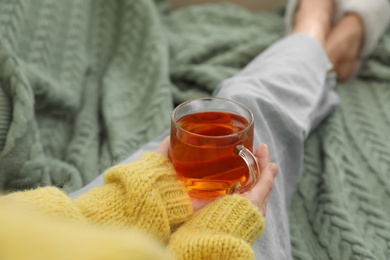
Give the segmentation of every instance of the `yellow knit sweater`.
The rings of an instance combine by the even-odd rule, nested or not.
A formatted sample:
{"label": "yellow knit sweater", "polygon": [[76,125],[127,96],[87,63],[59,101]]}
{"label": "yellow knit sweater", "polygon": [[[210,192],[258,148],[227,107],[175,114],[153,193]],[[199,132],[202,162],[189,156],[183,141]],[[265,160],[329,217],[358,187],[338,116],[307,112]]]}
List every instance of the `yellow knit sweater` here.
{"label": "yellow knit sweater", "polygon": [[260,234],[264,227],[264,220],[253,205],[245,199],[236,195],[223,197],[211,203],[201,210],[193,214],[189,198],[183,184],[177,180],[172,166],[165,157],[154,153],[147,153],[137,162],[116,166],[108,170],[105,175],[105,185],[96,188],[73,201],[57,188],[51,187],[13,193],[0,198],[0,260],[38,260],[75,259],[79,260],[122,259],[252,259],[254,255],[250,245]]}

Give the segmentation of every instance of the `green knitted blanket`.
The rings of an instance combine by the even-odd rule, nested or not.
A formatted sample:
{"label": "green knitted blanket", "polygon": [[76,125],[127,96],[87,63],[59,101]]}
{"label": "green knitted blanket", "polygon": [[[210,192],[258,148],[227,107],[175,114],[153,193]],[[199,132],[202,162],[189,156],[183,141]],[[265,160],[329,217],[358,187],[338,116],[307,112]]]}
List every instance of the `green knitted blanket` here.
{"label": "green knitted blanket", "polygon": [[[67,191],[73,191],[85,185],[109,166],[123,159],[149,140],[169,127],[170,114],[174,105],[187,99],[210,94],[222,80],[235,74],[252,59],[283,34],[282,15],[278,13],[253,14],[230,4],[213,4],[188,8],[172,12],[164,1],[140,0],[33,0],[0,0],[0,192],[46,185],[57,185]],[[360,78],[338,88],[343,104],[307,139],[304,171],[290,210],[291,236],[294,259],[390,259],[390,85],[390,30],[362,69]]]}

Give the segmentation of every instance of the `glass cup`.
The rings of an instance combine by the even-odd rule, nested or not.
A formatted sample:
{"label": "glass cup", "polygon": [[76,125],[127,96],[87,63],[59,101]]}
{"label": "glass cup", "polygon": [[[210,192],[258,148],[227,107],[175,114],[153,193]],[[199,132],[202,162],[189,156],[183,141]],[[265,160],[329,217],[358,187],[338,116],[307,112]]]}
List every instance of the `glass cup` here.
{"label": "glass cup", "polygon": [[173,111],[171,121],[171,135],[169,153],[169,157],[179,177],[185,184],[191,196],[206,199],[212,199],[225,194],[242,193],[252,188],[261,174],[256,159],[252,153],[253,145],[254,121],[252,112],[243,105],[235,101],[221,98],[207,97],[192,100],[182,103]]}

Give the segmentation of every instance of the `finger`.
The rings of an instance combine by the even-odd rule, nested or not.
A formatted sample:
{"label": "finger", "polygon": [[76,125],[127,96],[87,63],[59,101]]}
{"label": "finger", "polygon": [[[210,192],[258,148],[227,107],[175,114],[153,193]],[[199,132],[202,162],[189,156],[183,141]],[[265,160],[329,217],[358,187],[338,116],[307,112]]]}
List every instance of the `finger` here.
{"label": "finger", "polygon": [[270,162],[269,159],[269,154],[268,147],[266,144],[263,144],[259,145],[254,154],[256,157],[257,158],[260,170],[261,171],[263,171],[268,166]]}
{"label": "finger", "polygon": [[156,153],[159,153],[164,155],[168,155],[168,152],[170,144],[170,138],[169,136],[165,138],[160,145],[156,150]]}
{"label": "finger", "polygon": [[210,200],[206,200],[193,197],[190,196],[190,200],[191,202],[192,208],[194,212],[199,210],[209,203],[210,203]]}
{"label": "finger", "polygon": [[263,170],[259,180],[257,184],[256,184],[251,192],[253,196],[257,197],[259,201],[264,201],[270,193],[272,189],[273,183],[277,173],[278,169],[277,165],[273,163],[271,163],[270,165]]}
{"label": "finger", "polygon": [[264,217],[266,216],[266,212],[268,201],[270,194],[268,194],[268,195],[263,202],[262,205],[259,210],[260,212],[263,216]]}

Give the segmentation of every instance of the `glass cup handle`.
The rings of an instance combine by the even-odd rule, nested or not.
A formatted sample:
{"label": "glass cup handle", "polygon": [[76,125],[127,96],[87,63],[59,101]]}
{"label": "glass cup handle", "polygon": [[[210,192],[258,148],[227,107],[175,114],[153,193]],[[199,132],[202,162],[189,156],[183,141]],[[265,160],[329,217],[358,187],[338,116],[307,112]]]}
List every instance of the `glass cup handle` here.
{"label": "glass cup handle", "polygon": [[240,183],[236,183],[230,190],[229,193],[231,194],[236,192],[241,193],[245,192],[249,190],[256,184],[257,180],[260,176],[260,170],[256,158],[251,151],[242,145],[237,145],[235,148],[235,153],[240,156],[244,160],[248,167],[249,173],[248,179],[244,186],[243,187]]}

